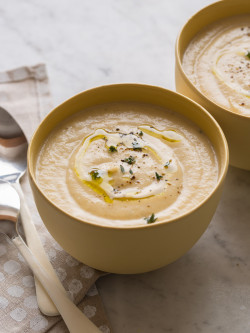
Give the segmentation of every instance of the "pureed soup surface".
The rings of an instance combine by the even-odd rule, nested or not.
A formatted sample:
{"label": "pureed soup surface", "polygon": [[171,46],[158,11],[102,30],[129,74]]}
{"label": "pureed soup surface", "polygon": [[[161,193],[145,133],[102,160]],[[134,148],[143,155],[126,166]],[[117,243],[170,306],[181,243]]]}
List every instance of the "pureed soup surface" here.
{"label": "pureed soup surface", "polygon": [[218,21],[208,26],[195,36],[185,51],[183,58],[183,68],[186,74],[194,85],[206,96],[213,101],[223,107],[239,114],[250,117],[250,14],[246,15],[241,15],[228,18]]}
{"label": "pureed soup surface", "polygon": [[211,143],[198,127],[182,116],[160,107],[146,104],[128,103],[127,102],[101,105],[86,109],[69,118],[54,129],[43,146],[37,162],[36,177],[42,189],[54,204],[70,214],[80,219],[98,224],[122,226],[155,223],[182,215],[203,200],[212,190],[217,182],[218,174],[217,160]]}

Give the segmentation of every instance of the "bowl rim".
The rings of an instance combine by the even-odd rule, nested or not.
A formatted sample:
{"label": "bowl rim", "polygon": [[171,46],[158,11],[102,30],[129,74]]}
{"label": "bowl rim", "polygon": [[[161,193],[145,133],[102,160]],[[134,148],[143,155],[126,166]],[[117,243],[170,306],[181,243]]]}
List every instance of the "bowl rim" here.
{"label": "bowl rim", "polygon": [[[183,69],[182,63],[180,55],[180,47],[181,43],[180,40],[184,31],[186,30],[188,26],[195,18],[203,13],[211,10],[211,8],[224,5],[227,6],[227,3],[230,2],[237,5],[237,1],[236,3],[235,0],[219,0],[202,8],[196,12],[191,16],[189,18],[186,22],[181,28],[176,39],[175,48],[175,54],[176,64],[181,72],[186,82],[187,83],[191,86],[194,91],[201,99],[205,99],[208,104],[211,104],[211,109],[214,105],[215,106],[224,112],[228,112],[231,116],[238,118],[247,119],[250,121],[250,115],[248,116],[238,113],[232,111],[228,109],[223,107],[216,102],[215,102],[210,99],[204,94],[191,82]],[[239,15],[244,15],[243,12],[242,14],[230,15],[224,17],[224,18],[231,17]],[[238,0],[248,4],[248,0]],[[189,44],[196,35],[197,33],[189,40]],[[219,20],[217,20],[217,19],[208,24],[211,24]],[[249,7],[249,13],[247,14],[250,14],[250,9]],[[207,26],[209,25],[205,25],[203,28]]]}
{"label": "bowl rim", "polygon": [[[221,128],[215,119],[206,109],[196,102],[189,98],[177,92],[162,87],[138,83],[116,83],[114,84],[102,85],[82,91],[64,101],[50,111],[37,127],[31,138],[28,149],[27,156],[27,168],[30,182],[32,182],[39,194],[56,210],[78,223],[82,223],[95,228],[119,230],[135,230],[149,228],[157,228],[169,223],[175,223],[192,214],[209,200],[223,183],[226,176],[229,164],[229,151],[226,138]],[[222,143],[222,147],[224,151],[224,157],[222,160],[220,172],[216,184],[210,193],[200,202],[191,209],[190,209],[179,216],[166,221],[161,221],[149,224],[127,225],[107,225],[84,220],[73,216],[55,204],[41,189],[32,170],[31,159],[33,143],[42,124],[44,124],[52,113],[61,108],[61,106],[73,100],[83,94],[90,92],[98,91],[100,89],[111,89],[114,87],[122,87],[154,89],[159,90],[168,94],[172,94],[181,99],[185,100],[199,108],[213,123],[220,137]]]}

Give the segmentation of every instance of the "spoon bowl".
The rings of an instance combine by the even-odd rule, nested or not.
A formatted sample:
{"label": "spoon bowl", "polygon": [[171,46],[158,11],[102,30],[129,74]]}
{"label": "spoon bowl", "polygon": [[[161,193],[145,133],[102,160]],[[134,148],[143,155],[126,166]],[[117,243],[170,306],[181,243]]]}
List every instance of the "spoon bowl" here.
{"label": "spoon bowl", "polygon": [[13,239],[12,238],[17,236],[17,228],[16,230],[20,207],[20,199],[18,194],[13,187],[8,184],[7,182],[0,180],[0,232],[6,234],[9,238]]}
{"label": "spoon bowl", "polygon": [[[54,280],[60,282],[45,252],[31,217],[20,183],[20,181],[26,170],[27,166],[27,156],[28,142],[24,133],[19,125],[15,120],[4,108],[0,107],[0,117],[1,121],[0,126],[0,180],[4,180],[10,182],[14,187],[18,193],[20,198],[20,213],[27,243],[30,249],[31,249],[47,271],[54,276]],[[50,316],[54,316],[59,314],[57,309],[35,276],[35,282],[38,304],[41,311],[45,314]],[[7,206],[14,203],[11,201],[14,197],[13,193],[11,194],[12,199],[6,202],[0,202],[0,206]],[[5,196],[2,196],[2,200],[5,200]]]}
{"label": "spoon bowl", "polygon": [[20,209],[20,199],[18,194],[14,188],[10,186],[7,182],[0,180],[0,199],[1,197],[0,204],[0,217],[16,221],[18,217]]}
{"label": "spoon bowl", "polygon": [[1,121],[0,128],[0,179],[6,180],[13,183],[18,181],[23,175],[25,171],[27,166],[27,162],[26,155],[27,155],[28,143],[26,138],[21,128],[8,112],[0,106],[0,117]]}

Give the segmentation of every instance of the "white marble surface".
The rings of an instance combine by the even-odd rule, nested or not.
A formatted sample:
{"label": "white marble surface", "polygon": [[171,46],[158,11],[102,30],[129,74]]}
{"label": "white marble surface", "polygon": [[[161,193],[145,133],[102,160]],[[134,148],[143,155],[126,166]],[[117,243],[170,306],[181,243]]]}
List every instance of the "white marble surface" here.
{"label": "white marble surface", "polygon": [[[205,0],[177,0],[173,1],[161,0],[34,0],[0,0],[0,71],[24,65],[31,65],[41,62],[47,63],[51,86],[55,105],[83,90],[99,85],[123,82],[138,82],[162,86],[174,90],[174,45],[178,32],[186,19],[196,11],[212,1]],[[164,332],[187,333],[235,332],[240,333],[250,332],[250,266],[249,262],[250,246],[250,173],[230,167],[222,198],[216,213],[208,229],[195,246],[183,257],[176,262],[159,270],[146,274],[130,276],[110,275],[101,279],[98,284],[106,309],[115,333],[160,333]]]}

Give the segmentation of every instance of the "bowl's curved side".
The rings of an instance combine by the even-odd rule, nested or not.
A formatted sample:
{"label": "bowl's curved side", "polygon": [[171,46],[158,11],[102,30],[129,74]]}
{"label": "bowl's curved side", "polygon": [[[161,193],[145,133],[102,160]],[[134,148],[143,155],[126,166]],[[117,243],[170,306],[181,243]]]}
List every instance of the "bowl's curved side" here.
{"label": "bowl's curved side", "polygon": [[213,115],[218,122],[222,129],[226,137],[228,143],[229,149],[229,156],[231,165],[246,170],[250,170],[250,117],[243,117],[236,114],[231,113],[212,102],[195,89],[190,81],[188,81],[186,76],[183,72],[179,63],[176,63],[175,75],[176,85],[176,90],[180,93],[192,99],[201,105]]}
{"label": "bowl's curved side", "polygon": [[250,2],[247,0],[238,0],[237,2],[233,0],[229,0],[225,1],[220,1],[204,8],[193,16],[189,20],[183,27],[177,39],[175,53],[176,60],[175,69],[175,74],[176,90],[180,93],[192,99],[201,105],[213,115],[220,125],[226,136],[228,142],[230,154],[230,164],[243,169],[250,170],[250,153],[249,149],[250,143],[250,117],[243,116],[232,112],[221,107],[210,100],[197,89],[191,82],[186,75],[182,67],[182,58],[187,46],[194,36],[205,26],[219,19],[234,15],[246,13],[250,13]]}
{"label": "bowl's curved side", "polygon": [[[67,101],[52,111],[39,127],[32,139],[28,153],[28,167],[31,186],[38,210],[48,230],[56,240],[66,251],[79,260],[92,267],[109,272],[120,273],[140,273],[152,270],[168,264],[177,259],[190,249],[206,229],[214,213],[220,198],[223,182],[226,175],[228,164],[228,152],[227,143],[221,128],[208,112],[196,103],[185,97],[176,93],[162,88],[143,85],[129,84],[123,84],[100,87],[84,92]],[[219,171],[218,184],[212,192],[204,201],[182,216],[169,222],[161,222],[145,226],[125,227],[117,227],[97,225],[76,219],[54,205],[39,188],[35,175],[36,160],[42,143],[55,125],[67,116],[83,109],[88,106],[113,101],[131,101],[149,103],[159,105],[180,113],[195,122],[207,135],[213,144],[218,157]]]}
{"label": "bowl's curved side", "polygon": [[147,272],[164,266],[176,260],[186,253],[197,241],[205,231],[212,218],[218,204],[221,195],[222,183],[220,185],[212,196],[201,206],[191,214],[189,214],[173,222],[155,224],[153,228],[131,228],[127,229],[117,228],[102,228],[98,226],[82,223],[64,214],[49,203],[43,195],[38,191],[34,183],[31,180],[31,185],[38,210],[41,217],[49,231],[55,239],[67,252],[80,261],[94,268],[104,271],[121,274],[130,274]]}

